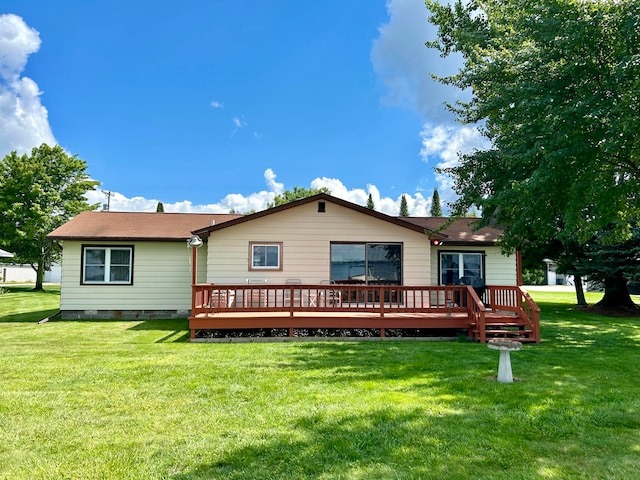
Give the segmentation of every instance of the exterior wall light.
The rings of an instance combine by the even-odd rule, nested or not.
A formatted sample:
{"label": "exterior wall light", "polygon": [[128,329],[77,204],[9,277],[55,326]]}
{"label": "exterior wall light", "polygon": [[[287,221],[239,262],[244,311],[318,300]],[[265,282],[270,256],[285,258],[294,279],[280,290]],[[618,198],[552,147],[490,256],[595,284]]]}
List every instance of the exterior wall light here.
{"label": "exterior wall light", "polygon": [[203,241],[198,235],[194,235],[188,239],[187,243],[188,247],[193,248],[193,247],[197,248],[203,245]]}

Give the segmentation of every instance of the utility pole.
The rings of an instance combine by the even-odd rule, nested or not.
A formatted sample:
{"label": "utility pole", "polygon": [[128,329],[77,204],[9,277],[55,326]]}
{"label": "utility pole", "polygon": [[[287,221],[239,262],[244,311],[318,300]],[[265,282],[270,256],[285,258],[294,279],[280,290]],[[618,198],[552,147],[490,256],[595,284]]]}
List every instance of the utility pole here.
{"label": "utility pole", "polygon": [[106,206],[104,205],[103,204],[103,208],[105,211],[109,211],[110,209],[110,199],[113,194],[114,193],[110,191],[106,191],[102,190],[102,194],[103,193],[107,196],[107,200],[106,209],[104,207]]}

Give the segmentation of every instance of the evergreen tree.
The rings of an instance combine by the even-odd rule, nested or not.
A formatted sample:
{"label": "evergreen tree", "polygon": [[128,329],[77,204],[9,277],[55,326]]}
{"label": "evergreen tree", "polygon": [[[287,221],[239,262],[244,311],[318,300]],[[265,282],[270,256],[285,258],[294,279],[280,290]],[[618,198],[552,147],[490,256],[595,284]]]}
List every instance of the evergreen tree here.
{"label": "evergreen tree", "polygon": [[371,193],[370,193],[368,197],[367,204],[366,206],[368,209],[375,210],[375,206]]}
{"label": "evergreen tree", "polygon": [[430,211],[430,216],[435,217],[440,217],[443,215],[442,210],[439,194],[437,188],[434,191],[432,198],[432,203]]}
{"label": "evergreen tree", "polygon": [[401,199],[399,215],[399,216],[403,217],[407,217],[409,216],[409,212],[406,197],[403,193]]}
{"label": "evergreen tree", "polygon": [[158,202],[156,210],[157,213],[164,213],[164,209],[163,202],[159,201],[161,202]]}

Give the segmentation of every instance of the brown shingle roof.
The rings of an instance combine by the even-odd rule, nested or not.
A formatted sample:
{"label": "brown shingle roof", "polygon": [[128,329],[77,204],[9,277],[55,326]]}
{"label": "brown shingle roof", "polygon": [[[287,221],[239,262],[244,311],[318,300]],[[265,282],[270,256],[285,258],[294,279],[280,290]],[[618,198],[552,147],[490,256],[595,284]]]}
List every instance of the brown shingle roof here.
{"label": "brown shingle roof", "polygon": [[231,214],[160,213],[88,211],[82,213],[49,234],[48,238],[55,240],[93,240],[128,241],[135,240],[158,241],[184,241],[192,235],[192,231],[217,223],[228,221],[243,216]]}
{"label": "brown shingle roof", "polygon": [[440,228],[450,219],[445,217],[404,217],[403,219],[416,225],[420,226],[428,231],[439,232],[445,235],[444,244],[455,245],[494,245],[502,234],[502,230],[491,227],[484,227],[478,230],[474,230],[474,226],[480,220],[472,218],[462,218],[454,220],[440,232]]}

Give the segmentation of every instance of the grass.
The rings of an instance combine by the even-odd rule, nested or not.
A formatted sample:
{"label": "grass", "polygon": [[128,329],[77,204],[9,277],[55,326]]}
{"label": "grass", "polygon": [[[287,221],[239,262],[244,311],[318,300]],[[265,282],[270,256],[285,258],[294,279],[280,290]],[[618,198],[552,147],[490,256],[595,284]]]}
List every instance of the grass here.
{"label": "grass", "polygon": [[571,294],[533,292],[542,309],[542,343],[512,354],[513,373],[520,381],[507,385],[496,383],[497,353],[484,345],[462,342],[436,343],[420,342],[187,344],[187,321],[77,322],[53,321],[40,325],[36,321],[57,310],[56,292],[36,293],[10,287],[0,298],[0,479],[96,478],[237,479],[636,479],[640,470],[640,381],[637,370],[640,341],[640,319],[605,318],[573,310]]}

